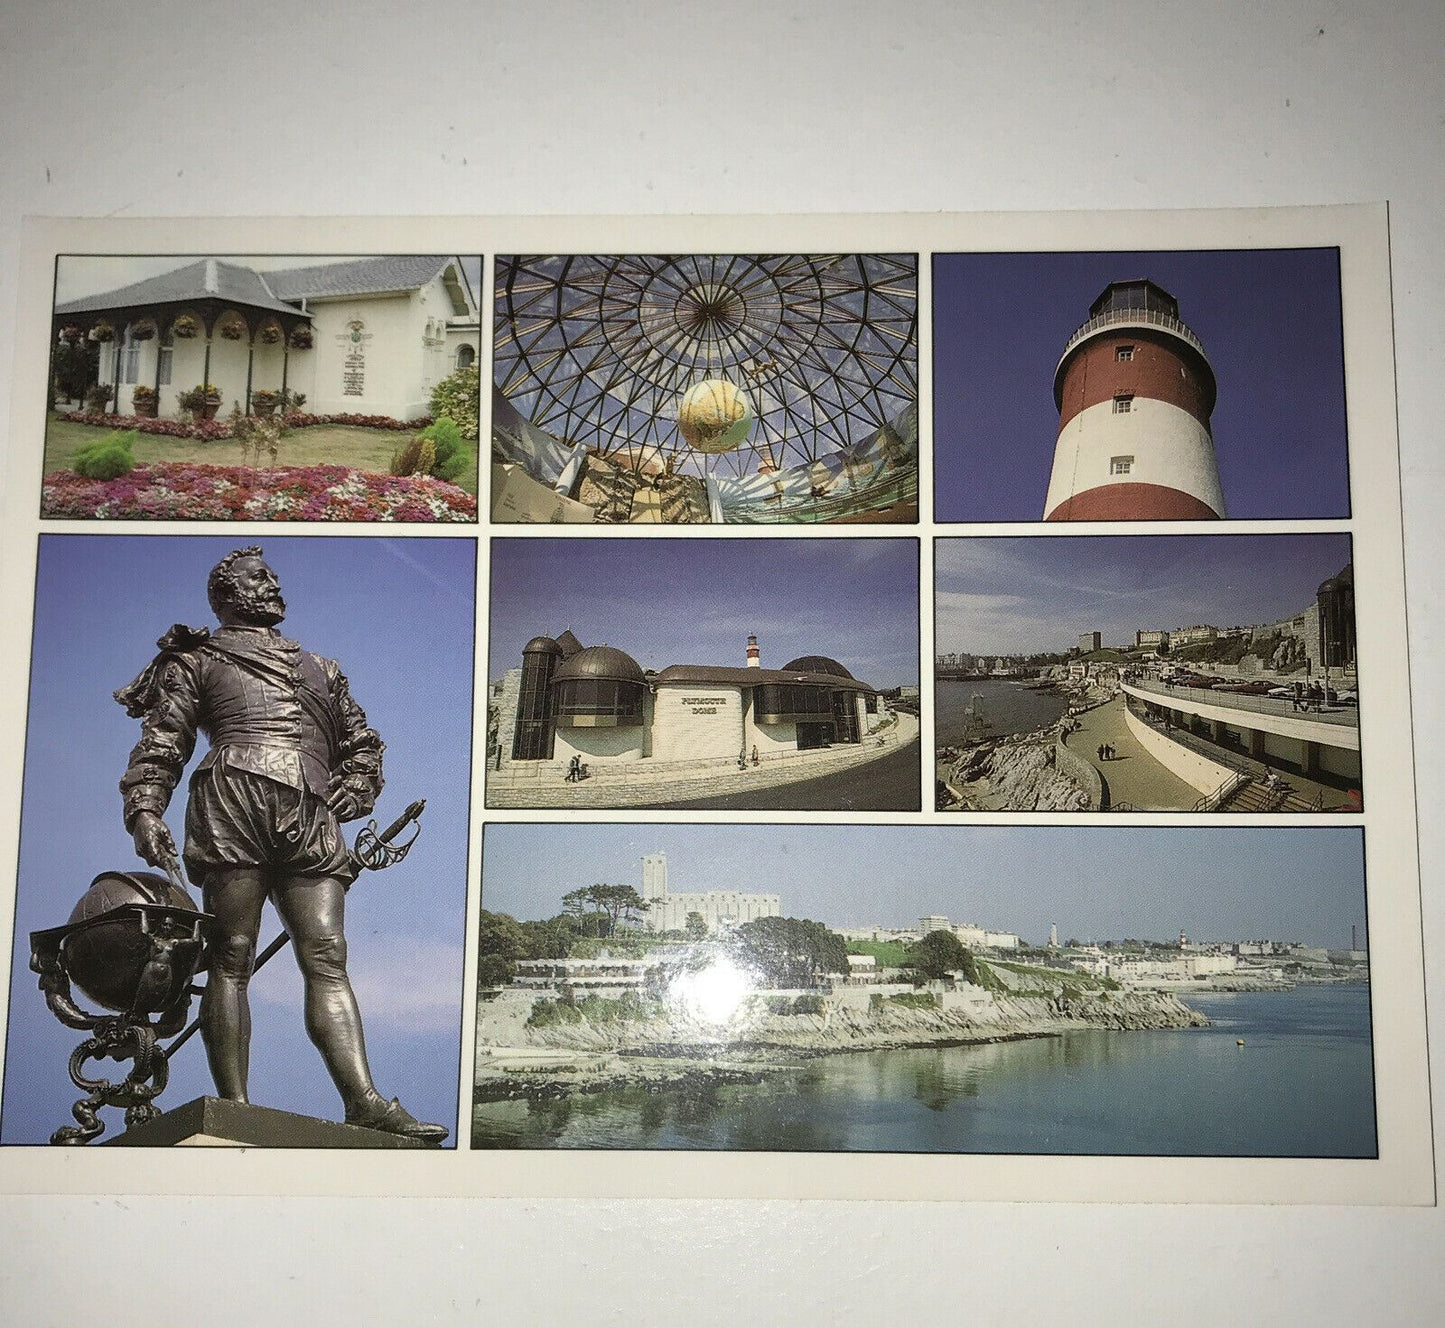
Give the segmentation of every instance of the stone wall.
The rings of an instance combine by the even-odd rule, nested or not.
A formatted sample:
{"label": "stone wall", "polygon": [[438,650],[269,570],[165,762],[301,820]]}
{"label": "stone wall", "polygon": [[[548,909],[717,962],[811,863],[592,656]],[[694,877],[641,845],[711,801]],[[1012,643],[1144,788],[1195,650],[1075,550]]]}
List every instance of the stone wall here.
{"label": "stone wall", "polygon": [[1108,792],[1102,776],[1095,766],[1069,749],[1067,745],[1067,735],[1060,733],[1055,744],[1055,768],[1081,786],[1089,797],[1090,810],[1108,810]]}
{"label": "stone wall", "polygon": [[1202,794],[1211,794],[1235,773],[1231,768],[1213,761],[1175,742],[1135,716],[1126,704],[1125,717],[1128,728],[1144,750],[1172,773]]}

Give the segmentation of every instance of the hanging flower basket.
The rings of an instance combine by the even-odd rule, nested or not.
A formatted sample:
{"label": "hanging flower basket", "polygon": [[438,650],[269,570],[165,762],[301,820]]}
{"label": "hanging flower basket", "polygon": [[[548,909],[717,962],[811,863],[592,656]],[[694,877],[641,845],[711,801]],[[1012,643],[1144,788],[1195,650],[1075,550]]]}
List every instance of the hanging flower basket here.
{"label": "hanging flower basket", "polygon": [[192,339],[199,335],[200,326],[197,320],[189,315],[183,315],[172,324],[171,332],[173,337],[181,339]]}
{"label": "hanging flower basket", "polygon": [[60,339],[67,344],[74,344],[81,338],[81,332],[79,327],[75,325],[67,325],[60,330]]}
{"label": "hanging flower basket", "polygon": [[274,326],[267,326],[262,329],[259,335],[259,339],[263,344],[270,345],[274,345],[279,343],[282,335],[280,329]]}
{"label": "hanging flower basket", "polygon": [[302,350],[310,350],[313,345],[313,333],[309,327],[298,327],[292,333],[290,339],[290,345],[293,349]]}
{"label": "hanging flower basket", "polygon": [[239,341],[243,339],[244,329],[240,323],[232,321],[222,324],[218,331],[222,338],[232,341]]}
{"label": "hanging flower basket", "polygon": [[92,341],[99,343],[110,343],[114,338],[114,330],[112,326],[106,323],[100,323],[92,328],[90,336]]}
{"label": "hanging flower basket", "polygon": [[147,341],[154,338],[156,334],[155,324],[148,322],[143,322],[132,326],[129,333],[131,341],[140,342]]}

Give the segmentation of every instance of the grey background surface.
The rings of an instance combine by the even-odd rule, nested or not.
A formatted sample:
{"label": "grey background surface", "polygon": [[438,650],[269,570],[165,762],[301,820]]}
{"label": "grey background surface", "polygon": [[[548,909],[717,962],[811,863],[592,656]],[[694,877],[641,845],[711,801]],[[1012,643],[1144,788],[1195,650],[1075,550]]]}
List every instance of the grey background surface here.
{"label": "grey background surface", "polygon": [[[848,211],[1185,207],[1390,200],[1427,943],[1433,1023],[1442,1028],[1442,778],[1430,752],[1441,736],[1441,349],[1445,334],[1445,11],[1436,3],[911,3],[323,5],[135,2],[101,10],[10,2],[0,21],[0,420],[7,420],[19,218],[23,215],[564,213]],[[775,1323],[847,1318],[953,1321],[1033,1307],[1083,1323],[1210,1317],[1219,1322],[1437,1323],[1445,1276],[1440,1211],[969,1205],[955,1205],[885,1204],[9,1199],[0,1211],[0,1302],[10,1323],[63,1324],[105,1307],[111,1322],[285,1322],[440,1323],[545,1318],[570,1323]]]}

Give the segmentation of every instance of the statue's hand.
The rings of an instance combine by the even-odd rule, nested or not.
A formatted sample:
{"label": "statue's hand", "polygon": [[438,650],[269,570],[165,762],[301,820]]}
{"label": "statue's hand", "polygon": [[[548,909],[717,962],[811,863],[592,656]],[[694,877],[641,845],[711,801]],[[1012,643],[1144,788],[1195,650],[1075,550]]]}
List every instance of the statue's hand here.
{"label": "statue's hand", "polygon": [[138,856],[152,866],[164,870],[177,859],[176,845],[171,833],[163,820],[153,812],[143,811],[137,814],[132,827],[133,842]]}
{"label": "statue's hand", "polygon": [[370,810],[370,787],[365,781],[352,778],[337,778],[332,781],[326,801],[328,806],[339,821],[344,823],[358,818]]}

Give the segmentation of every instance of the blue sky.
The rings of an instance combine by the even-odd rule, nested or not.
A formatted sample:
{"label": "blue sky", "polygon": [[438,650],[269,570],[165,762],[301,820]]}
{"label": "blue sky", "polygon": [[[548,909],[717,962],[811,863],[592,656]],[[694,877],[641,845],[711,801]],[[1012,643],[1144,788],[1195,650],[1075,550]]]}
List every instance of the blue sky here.
{"label": "blue sky", "polygon": [[[289,611],[282,629],[314,652],[339,659],[358,701],[385,741],[386,786],[375,814],[384,826],[417,796],[427,798],[423,836],[405,862],[382,873],[363,872],[346,901],[350,961],[377,1085],[426,1120],[456,1121],[465,899],[473,638],[474,541],[448,538],[266,537],[259,540],[281,580]],[[123,828],[117,784],[140,728],[110,696],[153,658],[155,639],[174,622],[215,625],[204,595],[207,572],[216,560],[251,537],[45,535],[41,539],[24,785],[18,903],[0,1140],[43,1144],[76,1099],[64,1063],[81,1036],[63,1027],[45,1008],[28,968],[28,932],[62,923],[92,878],[103,870],[143,869]],[[299,978],[289,950],[277,956],[253,982],[252,1098],[262,1105],[335,1119],[340,1102],[302,1026]],[[174,1107],[212,1090],[199,1039],[177,1054],[162,1105]],[[179,842],[183,826],[184,782],[166,818]],[[269,905],[262,926],[262,946],[280,929]]]}
{"label": "blue sky", "polygon": [[1032,943],[1044,943],[1054,922],[1062,939],[1175,938],[1182,927],[1194,940],[1281,939],[1348,947],[1352,923],[1364,934],[1363,839],[1355,827],[1259,828],[824,826],[493,824],[485,830],[482,906],[524,919],[552,916],[567,890],[599,881],[640,887],[640,856],[661,850],[668,856],[669,890],[746,889],[781,894],[784,915],[808,917],[833,925],[909,926],[928,913],[1016,932]]}
{"label": "blue sky", "polygon": [[1279,535],[969,538],[941,539],[936,542],[936,639],[938,652],[1017,654],[1064,650],[1077,644],[1079,632],[1101,630],[1105,644],[1133,643],[1135,630],[1171,630],[1191,625],[1235,626],[1277,621],[1313,603],[1318,585],[1350,561],[1350,539],[1346,534],[1283,534]]}
{"label": "blue sky", "polygon": [[1200,337],[1219,383],[1213,432],[1229,518],[1348,517],[1339,255],[1332,249],[1148,252],[953,254],[936,256],[933,270],[936,511],[940,521],[1040,520],[1059,426],[1052,391],[1053,372],[1070,334],[1088,318],[1089,306],[1110,281],[1142,277],[1154,280],[1177,298],[1182,319]]}
{"label": "blue sky", "polygon": [[491,550],[491,679],[520,664],[523,645],[538,634],[556,636],[568,627],[585,645],[608,644],[626,651],[646,670],[681,663],[744,666],[747,634],[758,635],[764,668],[776,668],[805,653],[837,658],[859,679],[881,689],[918,681],[917,541],[910,539],[517,539],[494,539]]}

